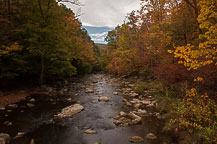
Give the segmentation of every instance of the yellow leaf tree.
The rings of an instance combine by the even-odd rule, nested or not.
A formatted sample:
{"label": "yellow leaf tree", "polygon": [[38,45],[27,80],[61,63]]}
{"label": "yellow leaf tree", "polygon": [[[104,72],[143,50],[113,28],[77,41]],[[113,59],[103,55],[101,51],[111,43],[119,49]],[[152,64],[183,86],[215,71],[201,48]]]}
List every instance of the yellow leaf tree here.
{"label": "yellow leaf tree", "polygon": [[199,8],[200,6],[200,11],[199,15],[197,19],[200,25],[200,29],[202,29],[202,34],[199,35],[200,42],[199,44],[195,46],[188,44],[185,46],[177,46],[179,47],[174,46],[175,50],[176,51],[170,51],[168,52],[174,53],[175,57],[180,59],[179,63],[183,63],[189,70],[192,69],[197,69],[206,65],[214,63],[217,64],[217,32],[217,1],[215,0],[201,0],[198,4]]}

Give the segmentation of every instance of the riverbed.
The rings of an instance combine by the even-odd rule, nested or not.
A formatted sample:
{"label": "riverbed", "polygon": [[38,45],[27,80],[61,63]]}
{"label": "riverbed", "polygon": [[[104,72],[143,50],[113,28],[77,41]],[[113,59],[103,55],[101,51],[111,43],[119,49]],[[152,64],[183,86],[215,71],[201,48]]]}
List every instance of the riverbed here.
{"label": "riverbed", "polygon": [[[93,144],[100,141],[103,144],[130,144],[128,138],[135,136],[139,136],[144,138],[144,141],[138,144],[166,144],[175,143],[172,137],[163,132],[164,122],[154,116],[150,116],[142,117],[142,122],[138,124],[121,127],[116,126],[113,122],[114,122],[113,116],[117,115],[121,111],[128,112],[132,109],[124,104],[123,99],[127,97],[120,92],[116,95],[112,94],[124,86],[122,80],[105,74],[90,74],[79,78],[68,81],[64,86],[60,88],[56,84],[56,90],[63,89],[61,95],[58,93],[51,96],[40,94],[32,94],[24,100],[18,103],[16,108],[6,107],[6,109],[0,112],[0,132],[7,133],[11,136],[10,144],[30,144],[30,140],[34,140],[35,144]],[[61,109],[74,104],[81,104],[85,109],[72,117],[60,119],[54,119],[54,115],[61,111]],[[152,133],[156,135],[157,139],[151,140],[144,137],[149,133]],[[100,95],[106,96],[110,102],[98,101],[98,96]],[[84,131],[88,129],[96,130],[97,134],[85,134]],[[95,91],[92,93],[88,93],[84,91],[88,88]],[[22,132],[23,136],[15,138],[17,134]],[[28,106],[29,102],[33,104]],[[152,114],[153,110],[151,110]]]}

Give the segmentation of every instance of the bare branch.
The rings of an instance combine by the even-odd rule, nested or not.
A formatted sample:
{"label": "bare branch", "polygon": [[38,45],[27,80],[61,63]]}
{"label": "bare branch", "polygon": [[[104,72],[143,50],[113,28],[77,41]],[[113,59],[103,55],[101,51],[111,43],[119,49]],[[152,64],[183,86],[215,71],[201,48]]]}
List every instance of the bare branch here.
{"label": "bare branch", "polygon": [[78,1],[80,0],[58,0],[58,3],[68,3],[79,6],[85,6]]}
{"label": "bare branch", "polygon": [[81,10],[81,6],[77,11],[75,15],[75,18],[79,17],[85,14],[86,13],[81,13],[82,11]]}

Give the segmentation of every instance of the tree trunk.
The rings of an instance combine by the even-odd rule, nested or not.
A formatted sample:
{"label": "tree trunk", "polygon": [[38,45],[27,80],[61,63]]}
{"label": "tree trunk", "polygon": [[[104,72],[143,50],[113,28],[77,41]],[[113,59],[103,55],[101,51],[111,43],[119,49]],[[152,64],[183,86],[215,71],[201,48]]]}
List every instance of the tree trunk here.
{"label": "tree trunk", "polygon": [[8,0],[8,13],[10,13],[11,9],[10,11],[11,7],[10,0]]}
{"label": "tree trunk", "polygon": [[41,65],[40,78],[40,85],[42,85],[44,81],[44,54],[41,54]]}

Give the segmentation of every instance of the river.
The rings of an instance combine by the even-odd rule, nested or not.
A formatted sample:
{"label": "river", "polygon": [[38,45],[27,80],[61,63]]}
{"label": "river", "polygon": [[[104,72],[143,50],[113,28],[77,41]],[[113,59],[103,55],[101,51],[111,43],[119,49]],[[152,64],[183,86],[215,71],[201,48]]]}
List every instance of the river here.
{"label": "river", "polygon": [[[165,123],[153,116],[145,116],[140,124],[121,127],[116,126],[113,122],[115,121],[112,117],[116,115],[121,111],[129,112],[132,108],[127,107],[122,100],[125,96],[123,94],[113,95],[114,92],[123,87],[123,84],[120,80],[122,79],[117,79],[105,74],[90,74],[77,79],[72,80],[66,85],[64,94],[60,96],[56,95],[51,97],[51,96],[40,95],[32,94],[25,100],[18,103],[18,108],[6,108],[6,110],[0,112],[0,132],[8,133],[12,137],[10,143],[11,144],[29,144],[33,138],[36,144],[93,144],[100,141],[103,144],[131,144],[128,140],[129,137],[136,136],[144,137],[149,133],[153,133],[157,136],[157,140],[150,140],[146,139],[140,144],[168,144],[172,143],[172,137],[163,133],[162,129]],[[76,103],[80,104],[85,107],[84,110],[77,114],[69,118],[54,120],[54,115],[62,110],[60,109]],[[98,101],[98,95],[102,95],[109,98],[109,102]],[[93,129],[97,131],[97,133],[92,135],[83,133],[88,129]],[[31,98],[35,98],[34,107],[28,107],[26,106]],[[85,93],[86,88],[94,89],[94,93]],[[18,132],[24,133],[24,136],[14,139]],[[11,122],[11,125],[6,125],[5,122]]]}

